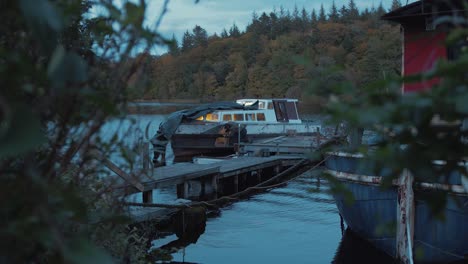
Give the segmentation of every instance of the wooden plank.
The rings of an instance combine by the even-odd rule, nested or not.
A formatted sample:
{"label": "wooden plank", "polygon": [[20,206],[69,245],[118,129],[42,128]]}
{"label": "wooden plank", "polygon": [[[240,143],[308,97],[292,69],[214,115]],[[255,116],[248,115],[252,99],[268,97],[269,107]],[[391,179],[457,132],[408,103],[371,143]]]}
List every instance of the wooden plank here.
{"label": "wooden plank", "polygon": [[145,190],[154,189],[158,187],[171,186],[184,183],[186,181],[197,178],[219,173],[219,165],[207,164],[209,165],[202,165],[196,164],[203,168],[197,168],[197,166],[191,167],[191,170],[183,169],[185,170],[177,172],[178,171],[172,171],[166,170],[167,174],[163,175],[157,175],[159,170],[155,170],[153,174],[153,181],[148,181],[143,183]]}
{"label": "wooden plank", "polygon": [[137,180],[134,176],[135,175],[130,175],[125,172],[119,168],[116,164],[112,162],[108,159],[102,156],[104,155],[97,150],[92,150],[91,152],[90,150],[90,155],[94,158],[101,161],[108,168],[116,174],[134,187],[138,190],[140,191],[144,191],[145,189],[142,183]]}
{"label": "wooden plank", "polygon": [[272,138],[271,138],[260,141],[259,144],[264,144],[274,141],[285,138],[287,136],[280,136]]}
{"label": "wooden plank", "polygon": [[161,187],[168,186],[172,186],[183,183],[189,180],[212,175],[218,175],[219,178],[224,178],[233,176],[248,172],[260,170],[270,167],[289,165],[295,164],[297,160],[302,158],[298,156],[272,156],[270,157],[241,157],[223,161],[218,163],[210,164],[179,163],[173,165],[155,168],[151,170],[150,175],[147,175],[146,171],[140,171],[139,175],[146,175],[147,179],[142,184],[139,188],[125,188],[125,193],[132,193],[144,191],[149,191]]}

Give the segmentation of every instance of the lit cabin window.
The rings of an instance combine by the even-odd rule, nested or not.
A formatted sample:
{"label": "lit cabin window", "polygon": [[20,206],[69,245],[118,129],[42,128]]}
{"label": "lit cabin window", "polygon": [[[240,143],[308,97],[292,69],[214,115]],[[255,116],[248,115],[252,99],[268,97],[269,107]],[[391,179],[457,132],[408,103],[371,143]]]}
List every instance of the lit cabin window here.
{"label": "lit cabin window", "polygon": [[273,109],[273,103],[271,102],[269,102],[267,108],[269,109]]}
{"label": "lit cabin window", "polygon": [[265,121],[265,114],[263,113],[257,113],[257,120],[260,121]]}
{"label": "lit cabin window", "polygon": [[251,114],[245,114],[245,120],[250,121],[255,121],[256,119],[256,115],[253,113],[249,113]]}
{"label": "lit cabin window", "polygon": [[217,113],[210,113],[206,115],[206,119],[204,120],[211,121],[218,121],[219,116],[218,115]]}
{"label": "lit cabin window", "polygon": [[204,116],[199,116],[201,117],[196,118],[196,120],[201,121],[205,120],[204,119]]}
{"label": "lit cabin window", "polygon": [[232,116],[229,114],[224,114],[223,117],[223,121],[231,121],[232,120]]}
{"label": "lit cabin window", "polygon": [[234,121],[244,121],[244,115],[242,114],[234,114]]}

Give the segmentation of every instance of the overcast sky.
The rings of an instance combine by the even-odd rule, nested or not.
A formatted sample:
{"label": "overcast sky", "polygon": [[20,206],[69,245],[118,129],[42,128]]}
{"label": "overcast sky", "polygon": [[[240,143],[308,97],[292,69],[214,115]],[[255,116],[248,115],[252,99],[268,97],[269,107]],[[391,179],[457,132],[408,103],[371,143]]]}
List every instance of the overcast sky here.
{"label": "overcast sky", "polygon": [[[327,13],[331,7],[332,0],[201,0],[197,3],[193,0],[169,0],[168,11],[163,18],[158,30],[165,36],[169,38],[174,34],[180,43],[183,33],[187,30],[191,31],[195,25],[199,25],[207,31],[209,35],[216,33],[220,34],[225,27],[227,31],[235,23],[242,32],[251,20],[254,11],[258,14],[265,12],[269,13],[275,8],[279,10],[280,5],[292,12],[296,4],[300,11],[304,6],[309,13],[315,8],[318,11],[322,2]],[[164,0],[148,0],[148,12],[147,17],[148,25],[154,25],[161,11]],[[378,6],[381,0],[354,0],[360,11],[367,7]],[[350,0],[335,0],[336,5],[340,8],[343,4],[347,5]],[[389,8],[391,4],[392,0],[382,0],[384,7]],[[401,4],[406,4],[407,0],[400,0]],[[161,53],[160,48],[152,52]],[[409,0],[408,2],[414,2],[414,0]]]}

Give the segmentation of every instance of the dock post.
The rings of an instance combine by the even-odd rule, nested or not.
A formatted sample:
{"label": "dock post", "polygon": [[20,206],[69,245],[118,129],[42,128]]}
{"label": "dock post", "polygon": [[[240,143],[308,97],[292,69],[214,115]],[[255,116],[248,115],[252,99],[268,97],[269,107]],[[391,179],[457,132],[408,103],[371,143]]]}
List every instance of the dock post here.
{"label": "dock post", "polygon": [[153,191],[151,190],[147,190],[149,191],[143,191],[142,194],[142,202],[145,203],[153,203]]}
{"label": "dock post", "polygon": [[190,187],[188,182],[187,181],[183,183],[183,195],[182,193],[183,197],[181,198],[185,199],[188,199],[189,193],[189,187]]}
{"label": "dock post", "polygon": [[185,183],[178,184],[177,187],[177,198],[188,199],[189,193],[189,183],[187,182],[183,182]]}
{"label": "dock post", "polygon": [[274,168],[274,175],[276,175],[280,173],[280,165],[276,165]]}
{"label": "dock post", "polygon": [[414,178],[408,169],[404,169],[398,180],[398,188],[397,211],[397,222],[396,245],[396,254],[398,259],[405,264],[413,263],[413,249],[414,227],[414,215],[415,211],[414,198],[414,193],[412,187]]}
{"label": "dock post", "polygon": [[142,148],[142,160],[143,170],[146,171],[149,169],[149,146],[148,142],[144,142]]}
{"label": "dock post", "polygon": [[239,175],[235,175],[233,178],[234,182],[234,193],[238,193],[239,189]]}
{"label": "dock post", "polygon": [[318,148],[320,145],[320,131],[318,127],[316,129],[316,135],[315,133],[316,137],[315,135],[316,143],[316,147]]}
{"label": "dock post", "polygon": [[214,174],[212,177],[211,181],[212,189],[213,189],[214,199],[217,199],[218,197],[218,181],[217,183],[218,178],[218,174]]}

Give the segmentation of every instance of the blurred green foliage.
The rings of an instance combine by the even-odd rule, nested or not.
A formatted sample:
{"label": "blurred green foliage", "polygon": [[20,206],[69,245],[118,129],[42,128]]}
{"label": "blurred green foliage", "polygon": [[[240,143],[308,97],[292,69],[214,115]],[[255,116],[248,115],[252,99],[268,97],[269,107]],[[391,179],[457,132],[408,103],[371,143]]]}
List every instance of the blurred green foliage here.
{"label": "blurred green foliage", "polygon": [[133,263],[146,260],[148,242],[127,228],[128,220],[123,214],[122,208],[112,194],[113,182],[105,180],[100,162],[90,158],[88,150],[98,148],[106,155],[113,151],[125,149],[114,134],[108,141],[101,138],[100,129],[109,118],[123,116],[128,95],[129,80],[146,62],[134,59],[134,54],[154,45],[167,43],[158,33],[143,23],[146,6],[144,1],[119,3],[105,0],[21,0],[15,1],[1,0],[0,49],[0,220],[0,261],[7,263],[37,262],[42,263],[105,263],[125,261]]}

